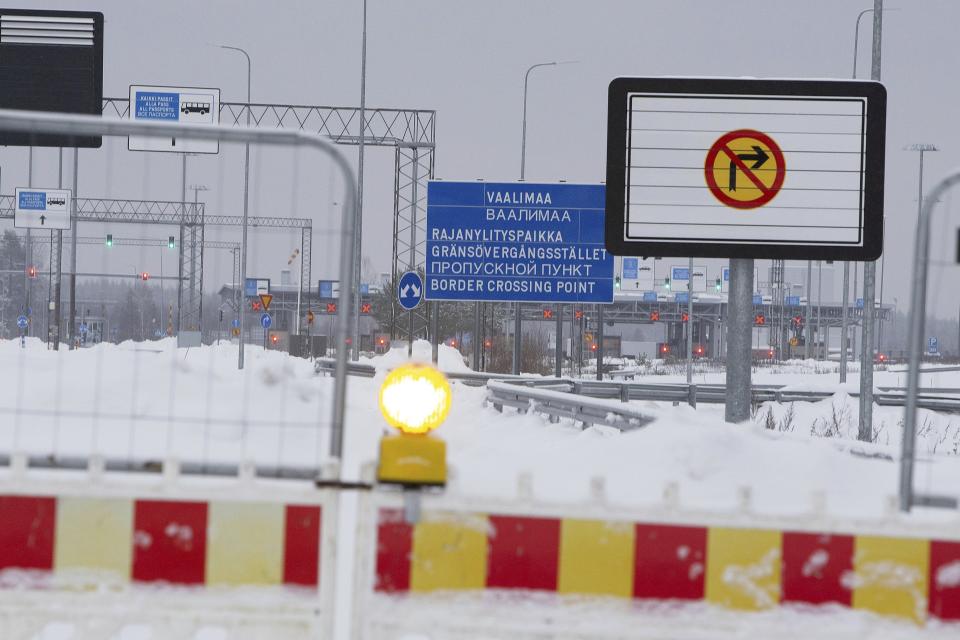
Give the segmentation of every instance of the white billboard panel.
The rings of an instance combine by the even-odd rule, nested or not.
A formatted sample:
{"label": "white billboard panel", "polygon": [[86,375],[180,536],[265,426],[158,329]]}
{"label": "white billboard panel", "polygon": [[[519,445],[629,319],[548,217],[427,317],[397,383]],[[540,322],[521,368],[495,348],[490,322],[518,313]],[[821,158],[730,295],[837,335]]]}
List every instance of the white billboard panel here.
{"label": "white billboard panel", "polygon": [[[193,88],[131,85],[129,95],[129,116],[133,121],[170,122],[196,124],[218,124],[220,111],[220,90],[211,88]],[[128,150],[141,151],[158,151],[188,153],[204,153],[215,154],[219,152],[219,142],[215,140],[191,140],[173,137],[128,136]]]}
{"label": "white billboard panel", "polygon": [[51,229],[66,230],[70,228],[71,196],[71,190],[54,189],[16,188],[15,195],[14,226],[18,228]]}

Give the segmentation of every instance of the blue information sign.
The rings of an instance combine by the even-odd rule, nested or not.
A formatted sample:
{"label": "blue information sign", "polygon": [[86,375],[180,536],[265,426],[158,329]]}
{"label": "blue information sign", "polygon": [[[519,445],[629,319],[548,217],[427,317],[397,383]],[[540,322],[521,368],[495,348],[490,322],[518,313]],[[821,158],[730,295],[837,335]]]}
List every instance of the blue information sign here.
{"label": "blue information sign", "polygon": [[26,329],[28,325],[28,318],[24,315],[20,315],[17,319],[17,324],[18,328],[22,329]]}
{"label": "blue information sign", "polygon": [[18,191],[18,208],[22,210],[37,210],[41,211],[46,210],[47,201],[46,192],[40,191]]}
{"label": "blue information sign", "polygon": [[638,277],[638,258],[632,257],[624,257],[622,264],[622,278],[627,279],[636,280]]}
{"label": "blue information sign", "polygon": [[369,294],[369,284],[364,283],[360,283],[360,295],[365,296]]}
{"label": "blue information sign", "polygon": [[403,274],[398,281],[397,292],[397,298],[400,305],[407,310],[411,310],[417,307],[423,299],[423,281],[419,273],[412,271],[408,271]]}
{"label": "blue information sign", "polygon": [[860,309],[864,308],[864,302],[863,298],[857,298],[855,304],[856,308]]}
{"label": "blue information sign", "polygon": [[157,92],[137,91],[135,95],[135,119],[142,120],[178,121],[180,114],[180,94],[172,92]]}
{"label": "blue information sign", "polygon": [[79,332],[82,334],[86,334],[88,330],[88,327],[86,323],[81,323],[79,326]]}
{"label": "blue information sign", "polygon": [[260,321],[261,325],[264,329],[269,329],[272,324],[272,320],[271,316],[267,313],[263,313],[260,317]]}
{"label": "blue information sign", "polygon": [[321,299],[333,299],[333,281],[320,280],[318,286],[318,292]]}
{"label": "blue information sign", "polygon": [[643,302],[657,302],[658,296],[655,291],[647,291],[643,293]]}
{"label": "blue information sign", "polygon": [[428,186],[427,223],[426,300],[611,303],[613,299],[613,256],[605,250],[604,239],[605,187],[597,185],[456,182],[431,181]]}
{"label": "blue information sign", "polygon": [[675,295],[675,301],[679,303],[685,303],[689,302],[689,292],[677,292]]}
{"label": "blue information sign", "polygon": [[800,296],[785,296],[785,304],[788,306],[800,306]]}
{"label": "blue information sign", "polygon": [[751,297],[753,297],[753,304],[756,305],[762,305],[763,303],[762,295],[758,294],[755,294]]}
{"label": "blue information sign", "polygon": [[722,269],[722,278],[724,282],[729,282],[729,278],[730,270],[727,266]]}
{"label": "blue information sign", "polygon": [[939,353],[939,344],[938,337],[928,337],[927,346],[928,354],[932,354],[931,355]]}
{"label": "blue information sign", "polygon": [[671,276],[672,280],[682,280],[684,281],[689,279],[689,267],[672,267],[671,272]]}

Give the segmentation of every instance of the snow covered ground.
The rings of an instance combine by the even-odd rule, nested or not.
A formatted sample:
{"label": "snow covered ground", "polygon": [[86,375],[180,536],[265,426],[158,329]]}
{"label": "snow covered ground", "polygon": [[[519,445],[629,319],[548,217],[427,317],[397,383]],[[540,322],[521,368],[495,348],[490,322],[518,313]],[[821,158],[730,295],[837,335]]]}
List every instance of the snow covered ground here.
{"label": "snow covered ground", "polygon": [[[830,366],[812,362],[756,372],[755,382],[838,390],[832,398],[816,403],[764,404],[748,425],[725,424],[722,405],[678,406],[656,402],[634,403],[656,419],[649,427],[627,434],[600,427],[583,430],[566,420],[552,426],[540,415],[499,414],[485,404],[486,389],[455,384],[451,416],[439,432],[447,441],[453,478],[448,495],[514,500],[519,480],[532,485],[532,499],[561,505],[590,502],[596,478],[601,478],[609,503],[629,508],[662,504],[665,489],[678,494],[678,508],[723,512],[743,506],[745,490],[750,496],[749,510],[762,515],[800,515],[824,495],[826,514],[849,518],[886,517],[897,482],[901,408],[875,407],[875,443],[856,442],[856,402],[841,389]],[[327,458],[331,378],[316,375],[310,361],[248,346],[245,370],[236,370],[237,346],[228,344],[192,349],[177,349],[173,340],[100,346],[72,352],[52,352],[33,339],[25,350],[15,341],[0,342],[0,451],[85,455],[92,451],[120,459],[202,461],[257,461],[261,463],[314,466]],[[384,371],[406,359],[405,348],[368,360],[379,368],[376,378],[349,378],[344,475],[356,479],[363,464],[375,459],[379,437],[386,428],[375,399]],[[960,487],[960,417],[922,411],[917,485],[925,490],[950,493]],[[458,351],[441,345],[441,368],[467,370]],[[960,386],[960,371],[934,375],[936,386]],[[878,372],[878,385],[896,385],[903,372]],[[722,382],[722,371],[698,373],[697,382]],[[429,344],[417,342],[414,359],[429,360]],[[678,381],[680,374],[650,376],[643,380]]]}
{"label": "snow covered ground", "polygon": [[[452,477],[444,501],[475,505],[516,504],[518,497],[539,509],[576,513],[669,514],[673,520],[850,525],[856,530],[899,529],[957,539],[960,519],[956,513],[918,510],[905,519],[890,508],[896,491],[900,408],[875,407],[876,443],[855,441],[856,375],[841,389],[833,364],[803,363],[756,371],[754,381],[837,391],[822,403],[764,404],[750,424],[726,425],[721,405],[681,406],[650,402],[635,403],[656,421],[630,434],[604,428],[581,429],[568,421],[550,425],[541,415],[500,414],[484,403],[486,389],[455,384],[451,415],[438,433],[447,441]],[[51,352],[33,339],[22,349],[17,341],[0,342],[0,451],[86,455],[91,452],[141,460],[241,461],[313,466],[327,458],[331,378],[315,375],[311,362],[248,346],[245,370],[237,371],[234,344],[178,350],[173,340],[100,346],[73,352]],[[806,612],[788,609],[761,614],[735,614],[703,605],[647,607],[628,602],[488,593],[465,596],[442,595],[372,598],[366,611],[372,637],[394,640],[438,640],[442,638],[712,638],[743,637],[870,638],[957,637],[957,628],[917,628],[846,610]],[[407,358],[402,349],[368,360],[379,368],[376,378],[349,378],[344,476],[359,478],[362,466],[375,458],[378,440],[385,427],[374,398],[386,370]],[[238,636],[218,620],[181,632],[163,615],[177,610],[176,597],[104,593],[96,607],[120,608],[140,626],[110,631],[119,639],[262,637],[252,633]],[[960,417],[923,412],[917,486],[926,491],[956,493],[960,484],[960,456],[955,453]],[[0,597],[0,623],[21,620],[16,611],[46,610],[21,637],[56,640],[78,638],[88,615],[71,613],[76,594],[59,600],[24,593]],[[960,388],[960,372],[924,375],[924,385]],[[456,350],[441,346],[441,368],[467,370]],[[877,386],[901,386],[906,374],[893,370],[876,373]],[[682,371],[650,371],[643,381],[683,381]],[[298,611],[288,632],[275,625],[273,638],[304,636]],[[196,606],[212,611],[232,596],[209,594]],[[722,371],[698,371],[696,382],[723,382]],[[415,359],[429,360],[429,344],[417,342]]]}

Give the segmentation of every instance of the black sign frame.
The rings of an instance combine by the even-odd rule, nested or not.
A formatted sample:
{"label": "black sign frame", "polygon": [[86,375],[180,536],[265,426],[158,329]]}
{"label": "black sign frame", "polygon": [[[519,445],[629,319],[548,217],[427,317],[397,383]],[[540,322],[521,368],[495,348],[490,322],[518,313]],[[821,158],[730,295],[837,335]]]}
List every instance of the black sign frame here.
{"label": "black sign frame", "polygon": [[[608,108],[605,245],[608,251],[617,256],[731,258],[872,261],[882,256],[886,110],[886,89],[881,83],[873,81],[694,78],[648,77],[620,77],[611,81],[608,91]],[[628,112],[628,97],[631,93],[716,95],[748,98],[752,96],[781,96],[785,98],[835,97],[866,98],[866,119],[863,170],[863,245],[858,246],[778,244],[739,242],[718,243],[645,241],[625,239]]]}

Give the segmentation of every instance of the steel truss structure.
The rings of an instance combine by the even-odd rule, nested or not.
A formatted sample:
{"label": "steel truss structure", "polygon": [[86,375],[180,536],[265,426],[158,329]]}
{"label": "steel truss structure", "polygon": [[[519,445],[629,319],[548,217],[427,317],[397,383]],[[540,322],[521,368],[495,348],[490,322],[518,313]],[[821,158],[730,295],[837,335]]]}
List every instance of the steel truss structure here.
{"label": "steel truss structure", "polygon": [[[244,127],[249,113],[252,127],[297,129],[328,137],[338,144],[357,145],[362,135],[364,145],[395,147],[394,207],[392,273],[394,277],[407,269],[411,238],[415,266],[422,267],[425,257],[424,251],[426,187],[434,172],[436,110],[366,108],[362,128],[359,107],[346,107],[230,102],[222,102],[220,106],[220,121],[222,125]],[[129,117],[129,98],[104,98],[102,112],[105,116],[123,118]],[[310,244],[301,246],[302,263],[308,263]],[[418,331],[421,335],[427,324],[421,311]],[[306,268],[307,278],[301,278],[301,289],[309,285],[309,268]]]}
{"label": "steel truss structure", "polygon": [[[203,248],[214,245],[204,243],[204,230],[206,226],[242,226],[242,216],[216,214],[206,215],[204,203],[94,198],[75,198],[76,220],[82,222],[149,224],[177,226],[179,230],[178,273],[178,329],[197,331],[201,330],[203,278]],[[267,217],[248,217],[250,227],[295,228],[301,229],[301,289],[309,287],[311,268],[312,220],[299,218]],[[14,195],[0,195],[0,219],[12,219],[14,215]],[[57,274],[62,252],[62,243],[58,243],[58,249],[53,251],[50,259],[52,272]],[[234,257],[234,272],[238,273],[238,258]],[[59,287],[59,278],[54,286]]]}

